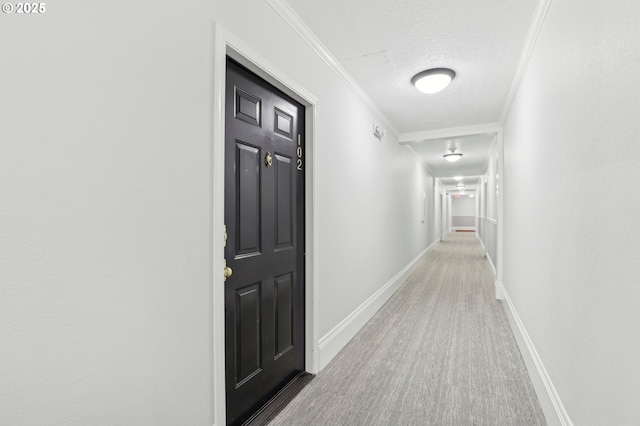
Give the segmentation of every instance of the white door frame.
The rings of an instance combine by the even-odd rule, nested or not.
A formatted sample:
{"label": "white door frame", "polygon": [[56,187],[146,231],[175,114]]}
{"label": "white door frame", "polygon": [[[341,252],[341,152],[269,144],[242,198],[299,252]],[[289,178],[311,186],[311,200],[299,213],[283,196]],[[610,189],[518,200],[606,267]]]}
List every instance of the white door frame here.
{"label": "white door frame", "polygon": [[226,72],[226,56],[228,55],[305,106],[305,254],[305,370],[311,373],[317,373],[319,364],[318,349],[316,272],[314,266],[316,223],[314,219],[315,202],[314,187],[315,180],[314,153],[318,107],[317,98],[272,64],[257,51],[241,40],[219,23],[212,23],[212,75],[211,166],[211,260],[211,344],[211,417],[216,425],[226,425],[225,392],[225,362],[224,297],[223,263],[224,259],[223,237],[224,215],[225,90]]}

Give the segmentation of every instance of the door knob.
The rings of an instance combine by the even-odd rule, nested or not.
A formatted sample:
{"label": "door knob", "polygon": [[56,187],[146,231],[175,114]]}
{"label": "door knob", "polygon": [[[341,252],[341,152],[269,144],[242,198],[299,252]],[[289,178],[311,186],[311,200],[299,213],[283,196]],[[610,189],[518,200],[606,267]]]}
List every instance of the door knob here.
{"label": "door knob", "polygon": [[233,272],[232,268],[226,266],[226,258],[224,261],[224,271],[223,269],[224,280],[226,281],[227,278],[232,276]]}
{"label": "door knob", "polygon": [[232,276],[233,272],[231,268],[229,267],[225,267],[224,270],[224,275],[225,281],[228,277]]}

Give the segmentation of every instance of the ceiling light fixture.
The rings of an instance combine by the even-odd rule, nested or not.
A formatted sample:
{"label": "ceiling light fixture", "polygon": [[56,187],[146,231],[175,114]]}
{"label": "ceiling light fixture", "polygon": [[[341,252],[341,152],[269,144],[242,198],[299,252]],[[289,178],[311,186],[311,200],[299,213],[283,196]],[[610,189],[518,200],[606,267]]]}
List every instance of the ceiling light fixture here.
{"label": "ceiling light fixture", "polygon": [[456,176],[453,178],[457,181],[461,181],[463,178],[463,176]]}
{"label": "ceiling light fixture", "polygon": [[411,79],[411,83],[420,91],[427,94],[434,94],[439,92],[446,88],[454,78],[456,74],[453,70],[446,68],[436,68],[432,69],[426,70],[417,74]]}
{"label": "ceiling light fixture", "polygon": [[452,162],[458,161],[463,155],[462,153],[456,152],[458,148],[457,147],[454,142],[451,141],[448,148],[450,152],[446,154],[442,155],[447,161]]}

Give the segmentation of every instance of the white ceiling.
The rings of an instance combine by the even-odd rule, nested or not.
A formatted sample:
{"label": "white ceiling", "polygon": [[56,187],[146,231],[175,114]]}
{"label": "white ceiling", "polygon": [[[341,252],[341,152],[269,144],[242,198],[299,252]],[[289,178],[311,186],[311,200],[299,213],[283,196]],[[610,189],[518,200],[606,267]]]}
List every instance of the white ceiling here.
{"label": "white ceiling", "polygon": [[[418,141],[406,144],[423,159],[423,163],[427,164],[434,177],[473,176],[477,176],[482,175],[486,168],[488,159],[488,153],[495,138],[495,134],[481,134],[452,138],[436,139],[424,141]],[[443,155],[448,152],[449,141],[454,141],[458,148],[458,152],[463,153],[463,157],[456,162],[451,163],[444,159]]]}
{"label": "white ceiling", "polygon": [[[535,9],[537,0],[305,0],[286,0],[290,6],[379,108],[401,134],[499,122],[515,76],[520,56]],[[419,147],[417,142],[410,145],[439,176],[454,176],[455,168],[469,162],[469,169],[477,170],[481,162],[485,165],[489,147],[486,135],[460,139],[460,150],[466,155],[457,163],[449,164],[451,172],[445,171],[438,160],[446,151],[446,141],[438,140],[422,142],[430,146]],[[436,67],[451,67],[457,74],[451,85],[436,95],[426,95],[417,91],[410,83],[411,77],[420,71]],[[479,146],[486,148],[484,162],[480,160]],[[465,171],[465,175],[471,174],[480,175],[483,170],[475,172]]]}

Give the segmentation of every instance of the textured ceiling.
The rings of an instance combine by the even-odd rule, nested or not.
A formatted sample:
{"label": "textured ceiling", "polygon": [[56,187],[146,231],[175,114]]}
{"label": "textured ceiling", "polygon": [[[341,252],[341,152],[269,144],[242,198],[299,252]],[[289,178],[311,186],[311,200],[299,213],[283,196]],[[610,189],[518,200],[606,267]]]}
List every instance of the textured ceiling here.
{"label": "textured ceiling", "polygon": [[[530,24],[534,15],[537,0],[322,0],[285,0],[386,116],[401,134],[499,122],[509,94]],[[441,158],[447,149],[447,139],[415,142],[408,144],[433,171],[436,177],[460,175],[477,176],[484,171],[493,135],[480,134],[475,136],[458,138],[464,158],[456,163],[447,163]],[[412,76],[423,70],[437,67],[453,68],[457,74],[451,85],[439,94],[426,95],[417,91],[409,82]]]}
{"label": "textured ceiling", "polygon": [[[537,1],[533,0],[331,0],[286,0],[293,9],[389,119],[400,133],[453,127],[498,121],[506,101]],[[436,67],[450,67],[458,73],[452,84],[440,94],[425,95],[417,91],[410,83],[411,77],[419,71]]]}
{"label": "textured ceiling", "polygon": [[[423,160],[429,167],[435,177],[472,176],[477,176],[482,175],[487,165],[489,151],[494,140],[494,134],[482,134],[453,138],[437,139],[413,142],[408,144]],[[451,163],[443,158],[443,154],[448,152],[449,141],[454,141],[458,148],[458,152],[463,153],[463,157],[456,162]]]}

